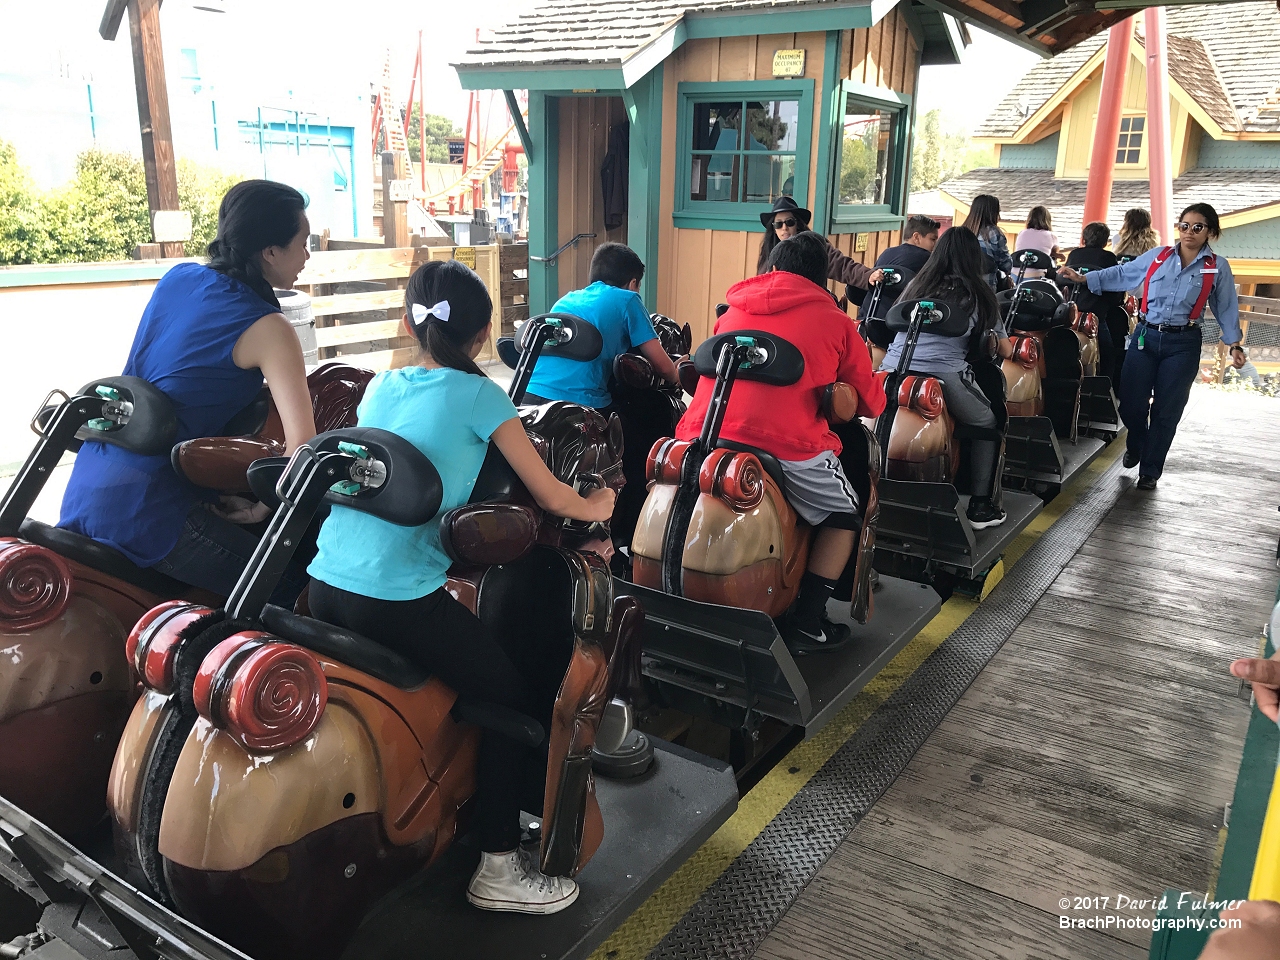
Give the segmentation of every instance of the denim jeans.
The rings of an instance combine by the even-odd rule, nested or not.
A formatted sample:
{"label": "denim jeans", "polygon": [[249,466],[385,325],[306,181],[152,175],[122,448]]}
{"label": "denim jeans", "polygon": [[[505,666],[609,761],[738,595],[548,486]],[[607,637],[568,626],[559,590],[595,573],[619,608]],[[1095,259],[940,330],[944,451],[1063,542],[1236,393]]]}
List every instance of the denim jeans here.
{"label": "denim jeans", "polygon": [[[1125,355],[1120,386],[1120,415],[1128,431],[1127,451],[1140,457],[1139,475],[1155,478],[1160,477],[1180,419],[1199,369],[1202,337],[1200,328],[1171,332],[1163,332],[1140,325],[1132,335]],[[1145,331],[1143,346],[1139,350],[1139,337]]]}
{"label": "denim jeans", "polygon": [[[202,503],[197,503],[188,514],[178,541],[169,554],[152,567],[158,572],[224,597],[229,596],[257,546],[259,538],[248,529],[217,516]],[[291,561],[270,599],[271,603],[291,609],[309,578],[298,564]]]}

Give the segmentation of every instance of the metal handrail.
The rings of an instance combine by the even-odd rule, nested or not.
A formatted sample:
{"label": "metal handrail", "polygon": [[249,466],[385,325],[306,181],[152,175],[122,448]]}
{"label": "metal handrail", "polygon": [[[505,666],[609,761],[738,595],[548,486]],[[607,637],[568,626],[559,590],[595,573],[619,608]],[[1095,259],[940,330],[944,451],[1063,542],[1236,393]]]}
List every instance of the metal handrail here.
{"label": "metal handrail", "polygon": [[548,263],[554,263],[561,254],[571,247],[576,245],[581,239],[588,238],[594,238],[598,235],[595,233],[579,233],[571,239],[561,246],[548,257],[543,257],[529,256],[529,261]]}

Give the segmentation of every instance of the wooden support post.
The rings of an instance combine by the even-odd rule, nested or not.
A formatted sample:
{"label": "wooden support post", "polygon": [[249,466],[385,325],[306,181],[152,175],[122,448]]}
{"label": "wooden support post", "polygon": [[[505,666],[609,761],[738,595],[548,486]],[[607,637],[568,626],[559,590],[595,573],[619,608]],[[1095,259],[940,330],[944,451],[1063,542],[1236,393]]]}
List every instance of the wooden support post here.
{"label": "wooden support post", "polygon": [[1167,58],[1166,18],[1163,6],[1144,10],[1147,80],[1147,147],[1150,189],[1150,205],[1152,224],[1164,245],[1172,245],[1178,238],[1173,222],[1172,173]]}
{"label": "wooden support post", "polygon": [[408,200],[392,200],[393,192],[392,183],[396,181],[409,181],[409,166],[407,154],[399,152],[385,151],[382,156],[383,208],[383,227],[384,245],[390,247],[407,247],[411,245],[411,240],[408,219]]}
{"label": "wooden support post", "polygon": [[[179,203],[159,17],[161,0],[128,0],[130,35],[149,208],[153,221],[156,211],[177,211]],[[160,245],[163,257],[180,257],[184,255],[183,243],[168,242]]]}

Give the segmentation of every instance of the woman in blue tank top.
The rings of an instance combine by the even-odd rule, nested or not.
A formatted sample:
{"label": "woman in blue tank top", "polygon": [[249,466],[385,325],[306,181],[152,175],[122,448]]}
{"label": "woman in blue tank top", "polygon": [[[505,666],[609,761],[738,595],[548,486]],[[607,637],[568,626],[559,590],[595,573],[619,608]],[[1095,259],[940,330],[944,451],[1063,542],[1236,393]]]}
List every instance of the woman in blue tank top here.
{"label": "woman in blue tank top", "polygon": [[[141,320],[123,373],[152,382],[173,402],[178,420],[177,442],[219,434],[231,418],[254,400],[267,379],[283,424],[289,453],[316,434],[301,346],[272,289],[291,289],[307,260],[308,223],[303,195],[285,184],[256,180],[236,184],[221,201],[217,238],[209,245],[210,264],[176,264],[158,283]],[[175,472],[168,456],[142,456],[102,443],[84,442],[64,495],[59,525],[118,550],[134,563],[222,596],[229,594],[257,544],[257,538],[237,523],[265,519],[265,508],[235,514],[219,506],[210,492],[197,487]],[[305,574],[296,569],[284,581],[274,600],[291,604],[306,582]]]}

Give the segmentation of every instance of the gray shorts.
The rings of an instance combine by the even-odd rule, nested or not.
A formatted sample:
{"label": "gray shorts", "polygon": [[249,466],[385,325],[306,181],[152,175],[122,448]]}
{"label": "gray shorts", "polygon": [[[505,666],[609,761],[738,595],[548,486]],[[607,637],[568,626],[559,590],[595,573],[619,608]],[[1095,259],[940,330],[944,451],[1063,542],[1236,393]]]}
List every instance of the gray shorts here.
{"label": "gray shorts", "polygon": [[816,526],[833,514],[856,514],[858,510],[858,498],[844,472],[838,456],[829,450],[804,461],[779,460],[787,482],[786,498],[799,515],[812,526]]}

